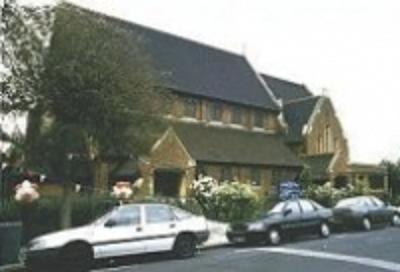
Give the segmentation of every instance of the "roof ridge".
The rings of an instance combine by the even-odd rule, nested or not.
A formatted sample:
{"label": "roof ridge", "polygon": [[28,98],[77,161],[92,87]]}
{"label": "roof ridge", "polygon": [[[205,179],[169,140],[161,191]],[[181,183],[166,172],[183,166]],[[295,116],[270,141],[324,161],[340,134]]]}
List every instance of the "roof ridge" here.
{"label": "roof ridge", "polygon": [[292,80],[290,80],[277,76],[275,76],[261,72],[260,74],[263,76],[269,77],[274,79],[282,81],[286,83],[290,83],[289,84],[305,87],[308,91],[308,89],[304,83],[296,82]]}
{"label": "roof ridge", "polygon": [[85,7],[79,6],[74,3],[69,2],[65,4],[72,6],[81,10],[85,12],[88,12],[101,17],[119,22],[120,23],[134,26],[150,31],[157,32],[160,34],[184,41],[185,42],[191,43],[207,48],[237,57],[244,58],[244,55],[236,52],[226,50],[226,49],[218,47],[214,45],[207,44],[203,42],[186,37],[171,33],[164,30],[159,29],[152,27],[147,26],[140,23],[130,21],[126,19],[105,13]]}
{"label": "roof ridge", "polygon": [[244,134],[259,135],[271,137],[275,137],[279,138],[282,136],[278,134],[272,134],[255,131],[246,129],[240,129],[229,127],[229,125],[225,125],[225,124],[218,126],[220,125],[214,125],[206,122],[196,123],[187,123],[179,121],[176,121],[172,123],[172,127],[174,128],[177,126],[182,126],[190,127],[188,126],[197,127],[208,129],[213,129],[217,130],[228,131],[239,134]]}
{"label": "roof ridge", "polygon": [[319,95],[313,95],[311,96],[303,97],[296,99],[291,100],[284,104],[285,106],[291,104],[299,103],[307,100],[316,99],[320,99],[323,97]]}

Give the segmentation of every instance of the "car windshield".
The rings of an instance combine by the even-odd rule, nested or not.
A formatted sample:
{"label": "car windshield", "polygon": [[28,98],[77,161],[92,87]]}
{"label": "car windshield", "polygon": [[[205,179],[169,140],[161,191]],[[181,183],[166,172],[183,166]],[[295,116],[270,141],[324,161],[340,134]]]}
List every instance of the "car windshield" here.
{"label": "car windshield", "polygon": [[353,198],[349,199],[345,199],[338,202],[336,206],[338,208],[353,206],[358,206],[362,204],[362,200],[359,198]]}
{"label": "car windshield", "polygon": [[268,212],[271,213],[281,213],[283,210],[284,205],[285,207],[285,202],[281,202],[277,204]]}

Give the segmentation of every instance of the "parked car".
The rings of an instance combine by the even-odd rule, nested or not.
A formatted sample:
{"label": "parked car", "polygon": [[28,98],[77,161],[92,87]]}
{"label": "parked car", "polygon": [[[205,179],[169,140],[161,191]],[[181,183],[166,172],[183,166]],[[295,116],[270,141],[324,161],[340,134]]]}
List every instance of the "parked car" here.
{"label": "parked car", "polygon": [[204,242],[208,239],[209,233],[206,221],[204,217],[194,215],[186,211],[172,206],[161,204],[130,204],[117,207],[92,223],[82,227],[57,232],[41,236],[31,241],[23,253],[26,265],[34,269],[40,267],[44,262],[48,266],[49,262],[65,267],[70,267],[72,271],[85,271],[89,269],[94,259],[164,251],[172,251],[177,257],[182,258],[192,257],[195,253],[196,245]]}
{"label": "parked car", "polygon": [[269,243],[273,245],[277,245],[282,242],[282,238],[294,235],[315,233],[325,238],[330,235],[330,222],[332,218],[332,211],[311,200],[305,199],[295,199],[281,202],[277,204],[263,217],[251,222],[234,224],[231,225],[227,233],[227,238],[233,243],[255,243],[260,242]]}
{"label": "parked car", "polygon": [[334,212],[334,219],[335,225],[346,227],[356,227],[361,228],[367,231],[372,228],[374,224],[385,224],[400,225],[400,212],[394,207],[386,204],[375,196],[359,196],[357,197],[347,198],[339,201],[333,210]]}

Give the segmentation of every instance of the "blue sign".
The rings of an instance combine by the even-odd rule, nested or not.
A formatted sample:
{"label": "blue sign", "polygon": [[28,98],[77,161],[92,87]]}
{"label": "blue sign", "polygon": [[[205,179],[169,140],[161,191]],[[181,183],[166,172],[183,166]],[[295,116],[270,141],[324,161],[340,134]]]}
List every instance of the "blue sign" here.
{"label": "blue sign", "polygon": [[286,182],[281,182],[279,185],[279,199],[283,201],[295,198],[299,198],[301,195],[302,194],[301,189],[299,184],[293,181],[284,181]]}

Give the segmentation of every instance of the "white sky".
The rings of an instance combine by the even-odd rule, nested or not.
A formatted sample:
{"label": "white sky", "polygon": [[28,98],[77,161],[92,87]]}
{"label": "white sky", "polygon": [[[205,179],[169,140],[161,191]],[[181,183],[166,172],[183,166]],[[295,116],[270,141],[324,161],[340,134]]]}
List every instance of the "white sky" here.
{"label": "white sky", "polygon": [[317,94],[321,94],[321,89],[325,87],[333,101],[349,142],[352,161],[371,162],[375,163],[384,158],[396,160],[400,157],[400,63],[400,1],[396,0],[245,0],[167,0],[70,0],[85,6],[115,16],[246,55],[250,61],[259,71],[306,84]]}

